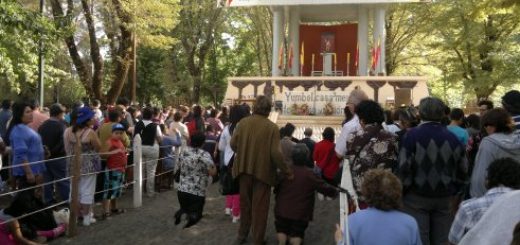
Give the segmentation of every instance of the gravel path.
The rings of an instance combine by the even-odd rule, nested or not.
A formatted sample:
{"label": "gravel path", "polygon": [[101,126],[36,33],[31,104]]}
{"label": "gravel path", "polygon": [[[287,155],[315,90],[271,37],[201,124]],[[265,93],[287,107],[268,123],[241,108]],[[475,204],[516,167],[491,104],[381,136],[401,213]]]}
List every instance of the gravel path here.
{"label": "gravel path", "polygon": [[[101,221],[88,227],[79,227],[79,235],[73,238],[61,238],[51,242],[52,245],[67,244],[108,244],[112,245],[125,244],[212,244],[225,245],[230,244],[236,239],[238,224],[233,224],[229,216],[224,215],[224,197],[218,193],[218,187],[215,183],[209,189],[205,207],[203,219],[196,225],[188,229],[182,229],[181,225],[177,226],[174,225],[173,213],[178,209],[179,205],[175,191],[165,191],[152,198],[144,198],[142,207],[138,209],[130,209],[132,194],[130,190],[123,198],[121,206],[128,209],[128,213],[116,216],[112,216],[109,220]],[[305,244],[334,244],[333,237],[335,226],[339,219],[339,200],[329,201],[316,201],[314,220],[309,226],[306,232]],[[266,236],[267,244],[277,244],[274,225],[273,204],[272,202]],[[101,212],[98,205],[96,212]]]}

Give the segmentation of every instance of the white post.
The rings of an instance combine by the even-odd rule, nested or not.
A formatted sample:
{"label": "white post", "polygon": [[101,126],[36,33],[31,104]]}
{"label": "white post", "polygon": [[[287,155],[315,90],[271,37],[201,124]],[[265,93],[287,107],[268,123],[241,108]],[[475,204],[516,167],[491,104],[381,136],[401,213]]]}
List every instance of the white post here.
{"label": "white post", "polygon": [[377,6],[374,11],[374,33],[373,38],[374,44],[376,48],[379,41],[381,50],[378,62],[376,65],[376,75],[385,71],[385,40],[386,36],[385,25],[385,10],[384,6]]}
{"label": "white post", "polygon": [[293,53],[293,60],[291,70],[292,75],[295,76],[299,76],[300,72],[300,51],[301,47],[299,38],[300,20],[300,11],[298,6],[294,6],[292,7],[291,7],[289,23],[290,42],[293,46],[292,45]]}
{"label": "white post", "polygon": [[279,68],[279,57],[280,55],[279,50],[283,40],[283,30],[284,14],[284,10],[279,7],[272,7],[273,19],[273,30],[272,59],[272,75],[273,77],[281,75],[281,71]]}
{"label": "white post", "polygon": [[358,76],[364,76],[368,75],[367,70],[368,72],[368,59],[369,55],[368,40],[368,33],[369,25],[368,14],[368,10],[366,7],[359,5],[358,8],[358,41],[359,49],[358,72]]}
{"label": "white post", "polygon": [[386,23],[386,11],[384,6],[383,6],[379,9],[378,13],[380,16],[379,21],[380,19],[381,37],[381,47],[380,64],[380,72],[386,74],[386,46],[386,42],[385,44],[386,38],[386,27],[385,29]]}
{"label": "white post", "polygon": [[142,206],[142,189],[143,185],[142,166],[142,143],[141,138],[139,134],[137,134],[134,138],[133,146],[134,150],[133,155],[134,171],[133,175],[134,179],[133,198],[133,208],[137,208]]}

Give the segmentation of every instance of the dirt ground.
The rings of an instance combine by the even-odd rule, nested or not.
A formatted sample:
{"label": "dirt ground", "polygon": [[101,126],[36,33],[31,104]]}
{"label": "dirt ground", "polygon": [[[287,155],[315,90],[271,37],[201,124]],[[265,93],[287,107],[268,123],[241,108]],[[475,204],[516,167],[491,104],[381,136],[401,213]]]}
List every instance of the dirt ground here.
{"label": "dirt ground", "polygon": [[[73,238],[63,237],[51,242],[52,245],[67,244],[105,244],[109,245],[126,244],[201,244],[222,245],[232,244],[236,237],[238,224],[233,224],[230,217],[224,214],[224,197],[218,193],[218,184],[213,184],[209,189],[204,210],[204,217],[197,225],[184,230],[181,225],[175,227],[173,215],[179,206],[175,191],[164,191],[152,198],[143,197],[143,207],[136,209],[131,209],[132,199],[132,194],[131,190],[124,195],[121,206],[127,209],[127,213],[112,217],[105,221],[100,221],[88,227],[78,226],[79,234]],[[335,224],[339,222],[339,199],[328,201],[322,201],[316,200],[314,219],[310,224],[306,232],[304,243],[309,245],[334,244],[333,233],[334,235]],[[266,235],[267,244],[277,244],[274,225],[273,202],[275,196],[271,195],[272,202]],[[96,212],[100,212],[98,205]]]}

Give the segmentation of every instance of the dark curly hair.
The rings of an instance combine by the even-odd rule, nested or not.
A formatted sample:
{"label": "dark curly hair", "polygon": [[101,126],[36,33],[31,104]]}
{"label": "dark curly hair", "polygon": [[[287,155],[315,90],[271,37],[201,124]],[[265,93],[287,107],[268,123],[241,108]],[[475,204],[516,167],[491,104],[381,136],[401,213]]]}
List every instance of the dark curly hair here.
{"label": "dark curly hair", "polygon": [[504,133],[508,134],[513,132],[512,123],[512,119],[510,115],[505,109],[500,108],[496,108],[487,112],[487,113],[483,115],[481,119],[481,123],[482,127],[492,126],[496,128],[496,133]]}
{"label": "dark curly hair", "polygon": [[399,179],[393,174],[389,171],[381,169],[374,169],[368,171],[365,175],[362,183],[361,192],[367,204],[371,207],[382,210],[386,211],[398,209],[402,206],[401,200],[402,196],[402,185]]}
{"label": "dark curly hair", "polygon": [[492,162],[488,168],[487,185],[488,189],[500,186],[501,185],[514,189],[520,189],[520,163],[512,158],[501,158]]}
{"label": "dark curly hair", "polygon": [[385,120],[384,112],[381,106],[376,102],[372,100],[366,100],[361,102],[356,106],[355,110],[360,120],[361,120],[366,124],[374,124],[372,123],[382,124]]}

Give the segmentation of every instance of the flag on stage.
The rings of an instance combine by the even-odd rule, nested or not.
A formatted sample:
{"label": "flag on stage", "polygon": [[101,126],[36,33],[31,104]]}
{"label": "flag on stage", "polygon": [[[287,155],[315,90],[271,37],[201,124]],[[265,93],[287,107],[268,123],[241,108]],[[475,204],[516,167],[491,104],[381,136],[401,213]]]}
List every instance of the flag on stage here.
{"label": "flag on stage", "polygon": [[356,73],[357,75],[357,71],[359,66],[359,43],[358,43],[356,48],[355,59],[355,67]]}
{"label": "flag on stage", "polygon": [[375,70],[376,65],[375,58],[376,54],[374,53],[376,53],[375,42],[374,45],[371,49],[371,70]]}
{"label": "flag on stage", "polygon": [[288,69],[292,69],[293,60],[294,56],[293,58],[294,54],[293,49],[293,45],[291,42],[289,49],[288,65]]}
{"label": "flag on stage", "polygon": [[283,69],[283,65],[284,61],[283,63],[284,59],[283,61],[284,54],[283,43],[282,43],[279,50],[279,62],[278,67],[281,71]]}
{"label": "flag on stage", "polygon": [[381,39],[379,38],[376,51],[376,57],[375,61],[376,59],[375,63],[376,61],[376,66],[380,64],[379,63],[381,55]]}
{"label": "flag on stage", "polygon": [[375,71],[378,64],[381,50],[381,46],[380,39],[378,39],[377,46],[375,43],[372,49],[372,61],[371,70]]}
{"label": "flag on stage", "polygon": [[302,42],[300,54],[300,72],[301,76],[303,74],[304,60],[304,42]]}

